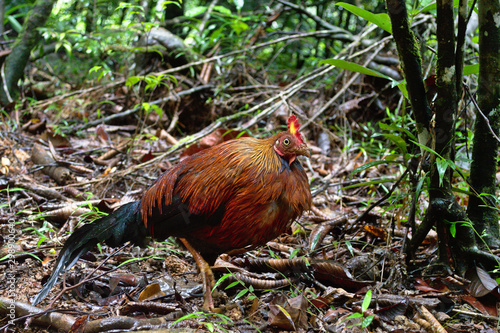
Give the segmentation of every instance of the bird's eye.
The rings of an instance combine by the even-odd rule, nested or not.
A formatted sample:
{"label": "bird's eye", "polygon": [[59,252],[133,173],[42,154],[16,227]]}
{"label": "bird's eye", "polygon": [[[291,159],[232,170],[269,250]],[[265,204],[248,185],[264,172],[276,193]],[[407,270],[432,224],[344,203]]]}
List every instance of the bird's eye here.
{"label": "bird's eye", "polygon": [[283,143],[286,147],[287,146],[290,144],[290,140],[287,138],[286,137],[283,141]]}

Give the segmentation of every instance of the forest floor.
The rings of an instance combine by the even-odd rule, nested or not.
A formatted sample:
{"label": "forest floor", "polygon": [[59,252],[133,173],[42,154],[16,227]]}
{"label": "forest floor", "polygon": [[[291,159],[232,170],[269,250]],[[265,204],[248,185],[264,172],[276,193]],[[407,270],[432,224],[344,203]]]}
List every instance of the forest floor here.
{"label": "forest floor", "polygon": [[[87,255],[66,277],[66,288],[78,281],[80,285],[55,298],[63,286],[60,282],[37,311],[56,310],[28,324],[19,315],[31,309],[29,304],[51,272],[54,259],[68,234],[83,217],[93,217],[99,212],[109,212],[117,205],[137,197],[161,172],[175,163],[181,150],[167,156],[161,154],[174,144],[168,136],[156,140],[130,139],[137,128],[128,126],[99,126],[83,136],[47,136],[48,129],[36,135],[23,130],[2,133],[3,164],[1,217],[3,256],[7,254],[9,239],[14,238],[15,255],[0,263],[2,279],[10,283],[1,283],[0,297],[15,296],[17,317],[13,331],[40,331],[67,330],[70,326],[76,332],[78,327],[87,324],[85,332],[166,329],[220,331],[274,331],[279,330],[349,332],[416,332],[435,331],[440,327],[449,332],[496,332],[496,297],[491,294],[472,296],[466,281],[456,276],[435,276],[426,274],[426,270],[436,256],[437,244],[435,235],[429,235],[412,262],[410,271],[401,250],[408,234],[397,207],[389,215],[383,203],[359,219],[375,196],[368,187],[348,186],[380,179],[389,187],[400,177],[400,170],[380,167],[359,178],[350,178],[350,171],[364,163],[363,159],[345,160],[339,155],[326,156],[310,141],[313,154],[306,168],[310,177],[332,175],[321,191],[314,191],[314,210],[307,213],[294,223],[289,233],[255,250],[236,256],[222,255],[215,264],[214,270],[220,283],[215,294],[217,313],[203,313],[201,281],[191,255],[174,239],[153,243],[146,249],[130,246],[115,250],[104,245]],[[45,171],[32,161],[51,160],[53,168]],[[203,138],[210,145],[219,140],[220,131]],[[64,187],[54,182],[62,173],[66,176]],[[16,231],[9,235],[10,226]]]}
{"label": "forest floor", "polygon": [[[498,287],[480,267],[464,279],[453,274],[436,275],[432,268],[437,257],[437,235],[430,233],[413,258],[406,259],[402,249],[412,234],[407,222],[411,200],[408,182],[398,182],[405,172],[401,164],[380,163],[368,168],[359,168],[373,161],[364,146],[352,137],[374,138],[376,115],[364,112],[384,92],[344,95],[344,102],[336,107],[344,113],[341,119],[351,132],[334,132],[323,115],[307,127],[308,118],[326,103],[325,95],[300,84],[301,97],[253,116],[251,110],[235,113],[245,104],[262,106],[275,99],[279,86],[256,86],[253,92],[225,91],[230,98],[205,103],[208,89],[212,94],[215,88],[199,84],[191,87],[157,92],[159,104],[174,111],[162,117],[157,112],[141,113],[133,106],[140,102],[123,83],[95,88],[52,97],[35,105],[9,111],[11,122],[3,123],[0,135],[1,167],[0,190],[0,275],[5,283],[0,284],[1,312],[9,314],[7,298],[15,300],[15,314],[10,325],[6,316],[0,323],[0,331],[28,332],[63,331],[80,332],[163,331],[270,332],[278,331],[339,332],[495,332],[500,324],[497,311]],[[218,283],[214,293],[216,312],[203,313],[201,280],[192,256],[174,239],[150,243],[147,248],[128,246],[118,249],[103,244],[85,255],[36,309],[29,305],[52,271],[54,260],[68,235],[82,221],[88,221],[140,196],[162,173],[185,156],[223,141],[228,130],[245,131],[257,137],[267,137],[283,127],[292,110],[301,120],[312,157],[301,160],[311,182],[314,207],[294,223],[288,233],[254,250],[238,255],[221,255],[213,268]],[[426,210],[426,198],[422,193],[417,204],[418,213]],[[378,145],[379,152],[391,154],[391,149]]]}

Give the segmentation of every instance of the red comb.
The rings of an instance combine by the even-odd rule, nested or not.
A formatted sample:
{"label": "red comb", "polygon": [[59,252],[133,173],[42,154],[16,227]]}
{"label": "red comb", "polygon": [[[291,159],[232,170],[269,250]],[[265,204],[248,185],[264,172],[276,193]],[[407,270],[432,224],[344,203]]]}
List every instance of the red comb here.
{"label": "red comb", "polygon": [[300,143],[303,143],[303,141],[300,131],[299,133],[300,124],[297,117],[294,115],[293,115],[289,117],[287,124],[289,132],[295,136]]}

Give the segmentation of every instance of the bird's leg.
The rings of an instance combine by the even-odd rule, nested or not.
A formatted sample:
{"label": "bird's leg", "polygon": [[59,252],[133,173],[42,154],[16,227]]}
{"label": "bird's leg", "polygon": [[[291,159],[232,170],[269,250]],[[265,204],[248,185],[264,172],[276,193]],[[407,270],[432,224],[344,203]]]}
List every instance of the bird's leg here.
{"label": "bird's leg", "polygon": [[178,238],[184,245],[187,249],[192,255],[194,259],[200,270],[200,273],[202,277],[204,293],[204,302],[203,309],[208,312],[214,310],[214,305],[213,298],[211,292],[215,284],[215,281],[213,273],[209,265],[206,261],[197,250],[193,248],[187,240],[183,238]]}

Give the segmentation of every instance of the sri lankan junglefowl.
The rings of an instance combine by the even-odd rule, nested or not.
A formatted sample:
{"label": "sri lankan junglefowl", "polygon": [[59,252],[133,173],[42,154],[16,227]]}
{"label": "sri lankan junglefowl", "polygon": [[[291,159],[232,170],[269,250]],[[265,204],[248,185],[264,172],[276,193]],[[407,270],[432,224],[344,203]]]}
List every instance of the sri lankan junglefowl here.
{"label": "sri lankan junglefowl", "polygon": [[310,153],[299,131],[300,124],[293,114],[288,121],[288,130],[266,139],[246,137],[228,141],[204,150],[186,158],[168,170],[145,192],[140,200],[126,204],[107,216],[79,228],[68,238],[59,254],[50,277],[34,300],[35,305],[43,300],[56,282],[60,274],[71,268],[80,257],[101,241],[115,248],[129,241],[143,246],[147,237],[163,241],[170,236],[178,237],[192,254],[202,274],[205,293],[204,309],[214,309],[211,291],[214,281],[209,265],[214,263],[219,254],[234,250],[243,252],[270,241],[286,231],[293,221],[311,206],[311,195],[307,176],[297,156],[301,155],[309,157]]}

